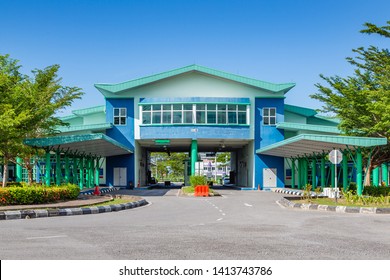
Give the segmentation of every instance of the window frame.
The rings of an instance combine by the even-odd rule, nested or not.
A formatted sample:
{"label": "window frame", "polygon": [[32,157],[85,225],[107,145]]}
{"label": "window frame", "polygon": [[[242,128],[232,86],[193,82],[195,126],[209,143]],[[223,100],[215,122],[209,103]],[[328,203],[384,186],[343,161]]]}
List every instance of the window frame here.
{"label": "window frame", "polygon": [[[116,126],[126,126],[127,124],[127,108],[125,107],[113,107],[113,125]],[[115,110],[118,110],[119,114],[117,115],[115,115]],[[115,119],[118,118],[118,124],[115,123]],[[122,113],[122,110],[124,110],[124,115],[120,114]],[[124,122],[122,125],[122,120],[124,120]]]}
{"label": "window frame", "polygon": [[[262,124],[265,126],[276,126],[277,122],[277,108],[275,107],[264,107],[262,110]],[[271,110],[273,109],[275,113],[274,115],[271,115]],[[268,114],[266,116],[265,111],[268,110]],[[272,123],[271,119],[275,121]],[[267,124],[266,122],[267,119]]]}

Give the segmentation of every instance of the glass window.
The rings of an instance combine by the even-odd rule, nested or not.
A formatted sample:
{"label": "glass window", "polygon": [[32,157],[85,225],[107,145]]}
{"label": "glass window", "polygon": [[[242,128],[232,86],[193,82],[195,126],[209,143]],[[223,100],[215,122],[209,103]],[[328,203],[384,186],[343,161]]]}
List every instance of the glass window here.
{"label": "glass window", "polygon": [[228,110],[231,111],[236,111],[237,107],[237,105],[228,105]]}
{"label": "glass window", "polygon": [[182,123],[182,112],[180,111],[174,111],[173,114],[173,123],[179,124],[177,123]]}
{"label": "glass window", "polygon": [[226,124],[226,112],[224,112],[218,111],[218,124]]}
{"label": "glass window", "polygon": [[216,111],[207,111],[207,123],[210,124],[216,124],[217,120],[216,119]]}
{"label": "glass window", "polygon": [[172,116],[170,111],[168,112],[163,112],[163,123],[166,124],[171,124],[171,116]]}
{"label": "glass window", "polygon": [[205,106],[206,108],[205,104],[196,104],[196,110],[205,110]]}
{"label": "glass window", "polygon": [[225,111],[226,109],[226,105],[224,104],[218,104],[217,108],[218,108],[219,111]]}
{"label": "glass window", "polygon": [[216,110],[216,104],[207,104],[207,110]]}
{"label": "glass window", "polygon": [[143,105],[142,107],[142,111],[151,111],[151,105]]}
{"label": "glass window", "polygon": [[182,110],[182,104],[173,104],[173,110]]}
{"label": "glass window", "polygon": [[246,112],[238,112],[238,124],[247,124],[246,116]]}
{"label": "glass window", "polygon": [[197,111],[196,114],[196,123],[201,124],[205,123],[206,119],[205,121],[205,111]]}
{"label": "glass window", "polygon": [[266,125],[276,125],[276,108],[263,108],[263,124]]}
{"label": "glass window", "polygon": [[237,113],[235,112],[228,112],[228,123],[231,124],[237,124]]}
{"label": "glass window", "polygon": [[143,112],[142,117],[142,123],[145,124],[151,124],[151,112]]}
{"label": "glass window", "polygon": [[184,116],[183,123],[192,124],[193,122],[193,112],[191,111],[184,111]]}
{"label": "glass window", "polygon": [[183,110],[192,110],[193,109],[193,105],[191,104],[183,104]]}
{"label": "glass window", "polygon": [[152,110],[155,111],[161,110],[161,104],[153,104],[152,106]]}
{"label": "glass window", "polygon": [[171,106],[173,105],[170,104],[164,104],[163,106],[163,110],[171,110]]}
{"label": "glass window", "polygon": [[161,124],[161,112],[153,112],[152,115],[152,123],[155,124]]}
{"label": "glass window", "polygon": [[126,125],[127,109],[125,108],[114,108],[114,114],[113,119],[114,125]]}

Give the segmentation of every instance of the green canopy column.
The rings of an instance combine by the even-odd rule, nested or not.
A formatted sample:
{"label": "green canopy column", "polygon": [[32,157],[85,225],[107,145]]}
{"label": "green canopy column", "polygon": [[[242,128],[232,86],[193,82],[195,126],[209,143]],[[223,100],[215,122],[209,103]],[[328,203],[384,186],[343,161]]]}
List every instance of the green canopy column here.
{"label": "green canopy column", "polygon": [[362,195],[363,189],[363,162],[362,153],[360,148],[358,148],[356,152],[356,173],[357,193],[360,197]]}
{"label": "green canopy column", "polygon": [[45,172],[45,184],[46,186],[50,186],[51,180],[51,156],[49,151],[46,151],[46,155]]}
{"label": "green canopy column", "polygon": [[347,152],[344,151],[343,154],[342,163],[343,181],[343,190],[346,191],[348,187],[348,159]]}
{"label": "green canopy column", "polygon": [[70,168],[69,159],[68,155],[65,155],[65,183],[69,183],[70,181]]}
{"label": "green canopy column", "polygon": [[90,176],[90,170],[91,166],[90,162],[90,158],[86,158],[85,167],[85,182],[86,188],[91,188],[90,181],[91,183]]}
{"label": "green canopy column", "polygon": [[377,187],[379,186],[379,167],[377,167],[373,169],[373,185]]}
{"label": "green canopy column", "polygon": [[331,164],[331,187],[334,188],[335,186],[335,175],[336,177],[335,172],[336,172],[335,168],[335,164]]}
{"label": "green canopy column", "polygon": [[384,163],[381,165],[382,171],[382,181],[385,185],[386,186],[390,185],[389,184],[388,175],[388,163]]}
{"label": "green canopy column", "polygon": [[73,156],[72,161],[72,182],[73,184],[77,184],[77,172],[78,162],[78,158],[75,156]]}
{"label": "green canopy column", "polygon": [[302,187],[302,159],[300,158],[298,158],[298,189],[301,189]]}
{"label": "green canopy column", "polygon": [[291,187],[294,188],[295,188],[295,159],[291,159]]}
{"label": "green canopy column", "polygon": [[316,160],[317,159],[313,158],[311,163],[312,175],[312,190],[316,190],[315,189],[317,186],[317,180],[316,176],[317,178],[316,171]]}
{"label": "green canopy column", "polygon": [[84,187],[84,159],[82,156],[79,160],[79,185],[80,189],[83,189]]}
{"label": "green canopy column", "polygon": [[62,181],[61,174],[61,155],[59,151],[56,151],[56,185],[61,185],[61,179]]}
{"label": "green canopy column", "polygon": [[94,158],[91,157],[89,160],[90,164],[89,165],[89,184],[91,188],[94,187],[94,169],[95,167],[94,162]]}
{"label": "green canopy column", "polygon": [[321,186],[322,188],[326,187],[326,172],[325,163],[325,159],[324,155],[321,159]]}
{"label": "green canopy column", "polygon": [[96,158],[95,173],[95,185],[98,186],[99,186],[100,168],[100,159],[98,158]]}
{"label": "green canopy column", "polygon": [[192,140],[191,145],[191,175],[195,175],[195,170],[197,159],[198,149],[197,144],[197,140]]}
{"label": "green canopy column", "polygon": [[303,177],[304,175],[303,180],[303,189],[305,189],[307,184],[308,184],[308,159],[306,158],[304,159],[303,160],[303,168],[304,172]]}
{"label": "green canopy column", "polygon": [[16,160],[17,164],[16,165],[16,182],[22,182],[22,159],[19,157],[17,157]]}

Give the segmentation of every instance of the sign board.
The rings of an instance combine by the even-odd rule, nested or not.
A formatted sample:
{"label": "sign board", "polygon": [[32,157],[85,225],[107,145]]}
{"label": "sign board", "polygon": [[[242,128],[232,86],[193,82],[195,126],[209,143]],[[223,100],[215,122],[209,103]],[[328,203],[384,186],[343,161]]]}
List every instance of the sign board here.
{"label": "sign board", "polygon": [[329,154],[329,159],[331,162],[331,163],[335,164],[339,164],[342,160],[342,153],[338,150],[334,149],[336,150],[332,150]]}

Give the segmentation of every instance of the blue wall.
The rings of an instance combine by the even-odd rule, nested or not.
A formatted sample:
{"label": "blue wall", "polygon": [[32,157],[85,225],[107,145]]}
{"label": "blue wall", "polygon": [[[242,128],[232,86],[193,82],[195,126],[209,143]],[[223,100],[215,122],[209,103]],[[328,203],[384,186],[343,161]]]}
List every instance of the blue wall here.
{"label": "blue wall", "polygon": [[276,98],[265,99],[259,98],[255,98],[255,145],[254,149],[255,169],[255,188],[260,185],[263,189],[263,168],[277,168],[277,187],[284,187],[284,158],[256,154],[256,150],[274,143],[284,140],[284,135],[283,130],[277,129],[276,126],[263,126],[263,107],[276,107],[277,117],[276,122],[284,122],[284,99]]}
{"label": "blue wall", "polygon": [[[114,123],[113,118],[113,108],[127,108],[127,117],[125,126],[114,126],[106,131],[107,136],[112,138],[124,145],[134,150],[135,141],[134,138],[134,98],[116,99],[112,99],[106,98],[106,122],[110,123]],[[130,155],[117,156],[111,157],[107,157],[106,162],[106,183],[109,185],[113,185],[113,167],[127,167],[127,182],[131,181],[135,184],[134,155],[132,154]]]}
{"label": "blue wall", "polygon": [[203,125],[172,125],[168,126],[164,125],[158,126],[140,126],[140,139],[154,139],[157,137],[174,139],[175,138],[191,138],[189,139],[198,138],[235,139],[250,139],[250,130],[249,126],[237,126],[221,125],[217,126]]}

